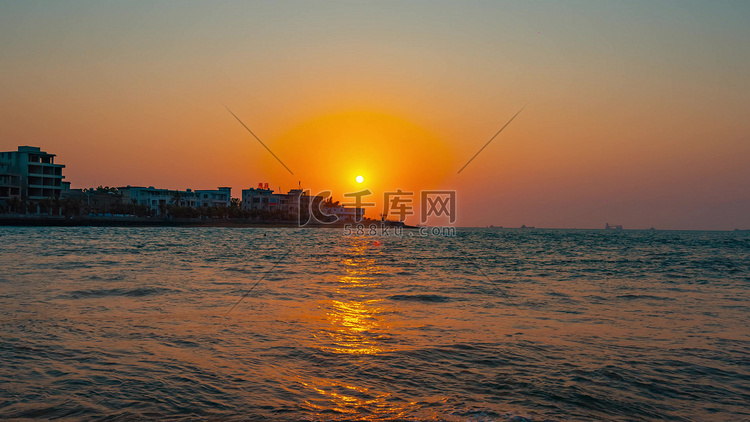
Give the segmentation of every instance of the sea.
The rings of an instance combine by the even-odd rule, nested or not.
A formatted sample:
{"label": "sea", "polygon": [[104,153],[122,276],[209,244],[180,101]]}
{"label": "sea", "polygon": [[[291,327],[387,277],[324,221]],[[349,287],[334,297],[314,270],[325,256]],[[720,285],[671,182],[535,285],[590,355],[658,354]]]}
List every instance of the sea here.
{"label": "sea", "polygon": [[345,233],[341,228],[121,227],[0,227],[0,419],[84,420],[411,421],[721,421],[750,420],[750,232],[504,229],[457,229],[455,233],[403,232]]}

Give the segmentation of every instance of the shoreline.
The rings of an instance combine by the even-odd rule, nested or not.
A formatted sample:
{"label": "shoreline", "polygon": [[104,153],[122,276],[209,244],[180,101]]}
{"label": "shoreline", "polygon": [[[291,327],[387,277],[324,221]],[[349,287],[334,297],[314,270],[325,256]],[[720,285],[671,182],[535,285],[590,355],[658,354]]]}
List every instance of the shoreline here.
{"label": "shoreline", "polygon": [[[140,217],[71,217],[67,218],[60,216],[19,216],[0,216],[0,226],[21,227],[42,227],[46,226],[53,227],[216,227],[281,228],[342,228],[347,224],[380,224],[380,221],[363,221],[359,223],[345,222],[337,222],[329,224],[310,223],[300,227],[297,221],[256,221],[241,219],[167,219]],[[390,227],[399,226],[393,222],[383,223]],[[401,226],[410,229],[415,227],[407,225]]]}
{"label": "shoreline", "polygon": [[[60,216],[38,216],[10,215],[0,215],[0,227],[164,227],[226,227],[269,228],[342,228],[347,224],[363,224],[367,226],[371,224],[380,225],[381,221],[369,220],[358,223],[344,222],[337,222],[329,224],[310,223],[300,227],[296,221],[257,221],[241,219],[168,219],[141,217],[71,217],[67,218]],[[619,230],[609,230],[598,228],[561,228],[539,227],[535,228],[468,226],[456,228],[467,229],[484,229],[492,231],[524,231],[547,230],[575,230],[590,231],[588,230],[619,232]],[[750,229],[650,229],[632,228],[621,231],[656,232],[688,231],[705,232],[748,232]],[[400,225],[391,221],[383,224],[389,227],[402,227],[406,229],[418,229],[418,226]]]}

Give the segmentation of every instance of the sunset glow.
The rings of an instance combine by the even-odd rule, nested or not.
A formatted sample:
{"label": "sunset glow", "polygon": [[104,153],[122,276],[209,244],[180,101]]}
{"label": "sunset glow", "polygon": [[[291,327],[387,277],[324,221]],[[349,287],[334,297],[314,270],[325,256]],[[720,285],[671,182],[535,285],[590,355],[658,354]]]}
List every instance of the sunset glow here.
{"label": "sunset glow", "polygon": [[[315,191],[332,190],[336,199],[349,190],[450,188],[461,191],[460,225],[533,225],[549,227],[600,227],[609,220],[631,227],[730,229],[750,226],[750,195],[747,190],[750,122],[744,115],[750,107],[747,73],[750,30],[743,18],[750,12],[746,3],[677,4],[645,2],[574,5],[520,3],[432,4],[428,8],[418,2],[342,4],[321,9],[304,1],[291,4],[228,3],[218,7],[198,3],[176,8],[143,4],[99,4],[85,12],[62,3],[40,9],[18,1],[0,6],[0,37],[11,41],[2,45],[4,93],[0,98],[0,150],[11,150],[20,145],[38,145],[56,155],[73,187],[142,185],[176,189],[232,186],[234,194],[265,181],[277,192],[301,186]],[[455,173],[525,104],[525,109],[464,171]],[[293,172],[293,176],[226,111],[229,106]]]}
{"label": "sunset glow", "polygon": [[[277,180],[283,186],[292,186],[298,179],[315,193],[328,189],[333,191],[334,200],[344,201],[343,193],[360,191],[368,188],[373,194],[364,199],[377,205],[367,210],[366,216],[377,218],[382,209],[383,192],[399,189],[413,191],[440,187],[451,175],[455,166],[454,152],[440,136],[408,120],[386,113],[371,111],[350,111],[324,115],[303,122],[274,140],[271,147],[296,174],[292,175],[272,159],[263,159],[263,170],[270,180]],[[342,184],[340,175],[348,175]]]}
{"label": "sunset glow", "polygon": [[652,1],[368,0],[78,1],[0,1],[0,419],[5,420],[176,420],[365,421],[750,420],[750,307],[750,173],[750,0]]}

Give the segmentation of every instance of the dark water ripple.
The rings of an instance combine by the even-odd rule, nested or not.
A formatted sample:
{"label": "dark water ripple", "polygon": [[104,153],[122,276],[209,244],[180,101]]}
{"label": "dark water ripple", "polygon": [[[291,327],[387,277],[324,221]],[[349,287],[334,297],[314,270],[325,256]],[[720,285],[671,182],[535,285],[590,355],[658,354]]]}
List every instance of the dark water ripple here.
{"label": "dark water ripple", "polygon": [[[0,418],[111,420],[147,419],[544,421],[557,420],[750,420],[750,236],[743,232],[665,232],[558,230],[460,230],[456,238],[344,237],[334,229],[92,228],[0,228]],[[226,317],[227,310],[289,250],[289,255]]]}

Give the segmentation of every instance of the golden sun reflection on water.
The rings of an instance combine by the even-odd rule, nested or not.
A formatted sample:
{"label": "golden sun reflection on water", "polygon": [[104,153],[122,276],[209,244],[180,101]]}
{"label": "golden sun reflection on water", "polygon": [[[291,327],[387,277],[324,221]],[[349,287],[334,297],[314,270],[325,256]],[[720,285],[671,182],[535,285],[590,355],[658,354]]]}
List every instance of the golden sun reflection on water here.
{"label": "golden sun reflection on water", "polygon": [[[320,309],[324,312],[320,320],[324,323],[314,335],[320,350],[348,356],[358,366],[367,366],[366,356],[381,354],[396,350],[392,343],[394,324],[391,317],[398,311],[381,296],[381,281],[389,272],[377,263],[378,250],[372,249],[371,241],[363,239],[352,239],[341,261],[343,272],[332,281],[332,298],[320,302]],[[368,384],[367,380],[315,378],[299,382],[306,388],[315,392],[318,399],[306,400],[303,406],[313,411],[334,412],[332,419],[353,417],[357,420],[378,420],[398,417],[414,410],[416,404],[402,401],[393,402],[392,394]]]}
{"label": "golden sun reflection on water", "polygon": [[335,353],[360,354],[378,354],[388,350],[381,345],[383,341],[390,339],[390,335],[385,332],[388,327],[377,314],[382,314],[383,310],[377,304],[380,300],[372,300],[343,302],[334,300],[332,304],[332,311],[327,313],[327,317],[334,329],[327,332],[329,339],[335,346],[327,348]]}
{"label": "golden sun reflection on water", "polygon": [[[322,380],[314,385],[309,383],[301,382],[304,386],[316,392],[327,400],[323,402],[317,403],[310,401],[305,402],[306,407],[319,411],[333,411],[341,415],[357,415],[357,420],[380,419],[377,413],[381,413],[398,414],[402,412],[403,408],[389,404],[386,401],[390,394],[381,392],[374,392],[369,389],[335,381]],[[362,414],[362,409],[370,408],[373,416],[368,418],[366,414]],[[379,412],[372,412],[373,408],[381,410]]]}
{"label": "golden sun reflection on water", "polygon": [[324,302],[321,307],[327,310],[325,316],[328,326],[316,337],[327,340],[322,348],[331,352],[355,355],[376,354],[393,350],[385,345],[391,338],[389,322],[387,316],[393,312],[378,295],[379,277],[387,272],[371,255],[369,240],[356,239],[347,251],[346,255],[342,260],[342,266],[345,272],[336,278],[333,298]]}

